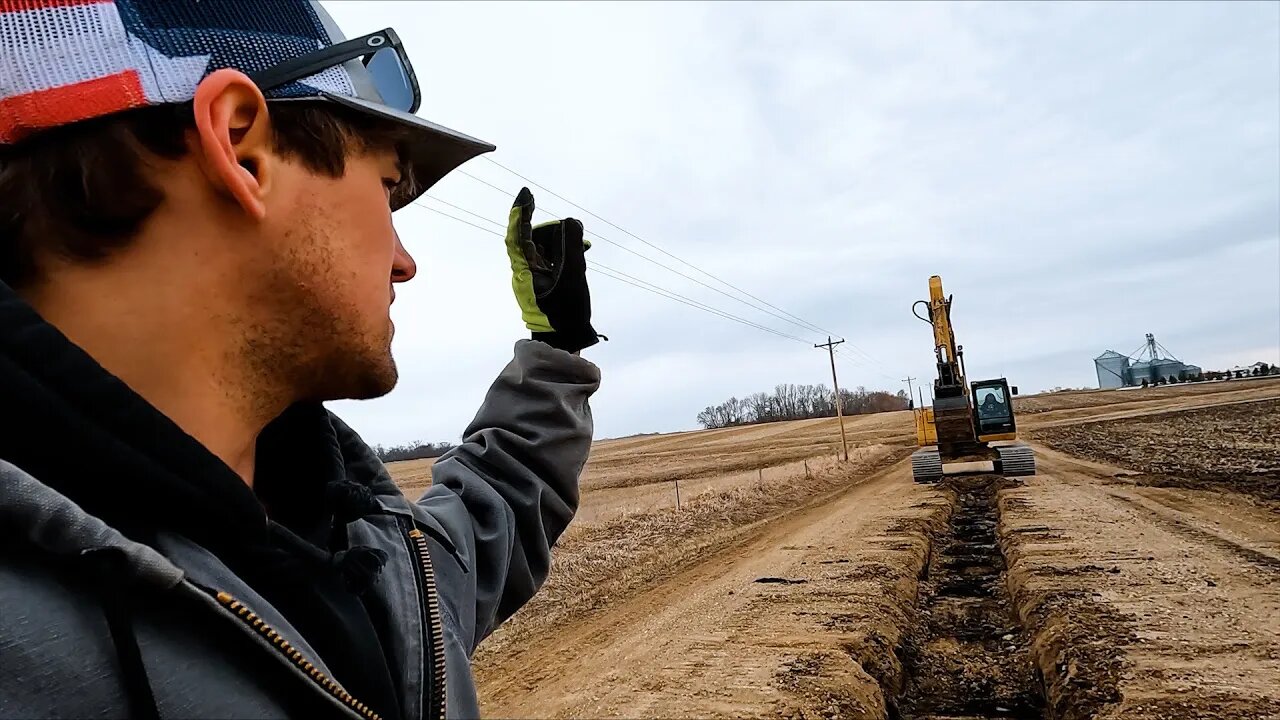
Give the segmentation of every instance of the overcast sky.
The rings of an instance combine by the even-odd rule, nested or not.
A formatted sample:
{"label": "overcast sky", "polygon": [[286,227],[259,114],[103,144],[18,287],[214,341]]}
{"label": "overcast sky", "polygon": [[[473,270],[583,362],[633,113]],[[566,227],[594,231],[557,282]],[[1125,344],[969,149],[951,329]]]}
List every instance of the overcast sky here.
{"label": "overcast sky", "polygon": [[[911,317],[911,302],[926,297],[928,275],[942,274],[972,379],[1004,374],[1025,392],[1061,386],[1096,386],[1092,358],[1106,349],[1133,351],[1148,332],[1185,361],[1211,368],[1256,361],[1280,362],[1280,3],[1058,4],[843,4],[696,3],[453,4],[357,1],[324,3],[349,36],[393,26],[406,43],[423,91],[421,116],[497,144],[492,158],[640,237],[811,324],[849,339],[838,367],[842,385],[892,389],[906,376],[934,376],[929,327]],[[826,339],[701,286],[599,240],[588,258],[807,342],[780,338],[597,275],[591,278],[596,328],[611,339],[584,353],[603,368],[604,385],[593,401],[598,438],[690,428],[702,407],[783,383],[831,383],[826,354],[807,345]],[[392,395],[373,401],[333,405],[371,443],[457,439],[523,331],[500,238],[413,206],[397,212],[397,228],[419,263],[418,279],[397,290],[395,350],[403,379]],[[481,158],[463,167],[509,195],[455,172],[429,194],[501,223],[521,180]],[[735,295],[735,292],[534,187],[540,208],[584,218],[587,229]],[[427,198],[422,203],[485,224]]]}

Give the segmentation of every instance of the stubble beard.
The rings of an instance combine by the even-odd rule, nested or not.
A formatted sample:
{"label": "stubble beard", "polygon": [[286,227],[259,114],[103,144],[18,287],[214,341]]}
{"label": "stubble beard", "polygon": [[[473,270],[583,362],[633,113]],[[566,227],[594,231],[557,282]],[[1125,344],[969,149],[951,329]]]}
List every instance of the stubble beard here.
{"label": "stubble beard", "polygon": [[397,383],[398,371],[391,352],[391,326],[389,318],[376,327],[361,327],[359,308],[343,303],[341,289],[353,279],[336,262],[329,244],[313,222],[304,222],[286,245],[291,250],[262,271],[251,301],[253,321],[246,324],[241,352],[250,375],[250,385],[256,386],[264,398],[273,397],[286,406],[301,401],[325,401],[343,399],[372,399],[389,393]]}

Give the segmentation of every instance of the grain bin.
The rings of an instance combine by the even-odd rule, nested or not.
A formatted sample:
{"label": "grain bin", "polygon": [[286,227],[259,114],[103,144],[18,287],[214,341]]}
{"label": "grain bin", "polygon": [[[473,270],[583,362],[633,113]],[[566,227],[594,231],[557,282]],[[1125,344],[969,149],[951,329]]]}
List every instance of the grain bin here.
{"label": "grain bin", "polygon": [[1108,350],[1095,359],[1095,367],[1100,389],[1113,389],[1132,384],[1129,373],[1130,369],[1129,358],[1112,350]]}

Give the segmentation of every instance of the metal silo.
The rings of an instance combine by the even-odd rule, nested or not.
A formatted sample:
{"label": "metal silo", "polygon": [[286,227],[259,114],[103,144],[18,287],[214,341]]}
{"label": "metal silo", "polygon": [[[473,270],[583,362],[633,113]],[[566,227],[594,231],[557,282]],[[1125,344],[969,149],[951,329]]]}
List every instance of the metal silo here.
{"label": "metal silo", "polygon": [[1141,385],[1143,379],[1153,384],[1156,380],[1156,373],[1150,361],[1140,361],[1133,363],[1130,367],[1130,382],[1134,385]]}
{"label": "metal silo", "polygon": [[1185,365],[1179,360],[1168,358],[1161,358],[1150,361],[1151,372],[1155,379],[1163,379],[1167,381],[1171,377],[1178,378],[1179,374],[1185,372]]}
{"label": "metal silo", "polygon": [[1131,384],[1129,373],[1130,366],[1128,357],[1114,351],[1108,350],[1095,359],[1095,367],[1100,389],[1115,389]]}

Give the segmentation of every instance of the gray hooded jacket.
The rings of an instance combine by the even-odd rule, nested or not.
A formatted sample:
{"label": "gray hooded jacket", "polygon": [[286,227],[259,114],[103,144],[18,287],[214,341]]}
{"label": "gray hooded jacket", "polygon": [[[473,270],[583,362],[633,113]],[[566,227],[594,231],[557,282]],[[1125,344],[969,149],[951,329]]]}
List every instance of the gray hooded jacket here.
{"label": "gray hooded jacket", "polygon": [[[291,624],[209,551],[183,536],[161,533],[154,546],[136,543],[20,468],[0,458],[0,717],[118,717],[155,712],[162,718],[377,717],[360,699],[350,696]],[[552,546],[577,509],[579,476],[589,450],[593,426],[588,401],[600,381],[593,364],[541,343],[521,340],[512,361],[497,378],[460,446],[434,463],[432,487],[414,503],[403,497],[378,459],[353,431],[333,417],[348,479],[369,486],[382,510],[348,524],[351,542],[383,549],[389,557],[370,594],[392,629],[384,649],[395,678],[403,718],[474,717],[480,714],[468,660],[480,642],[535,593],[548,574]]]}

